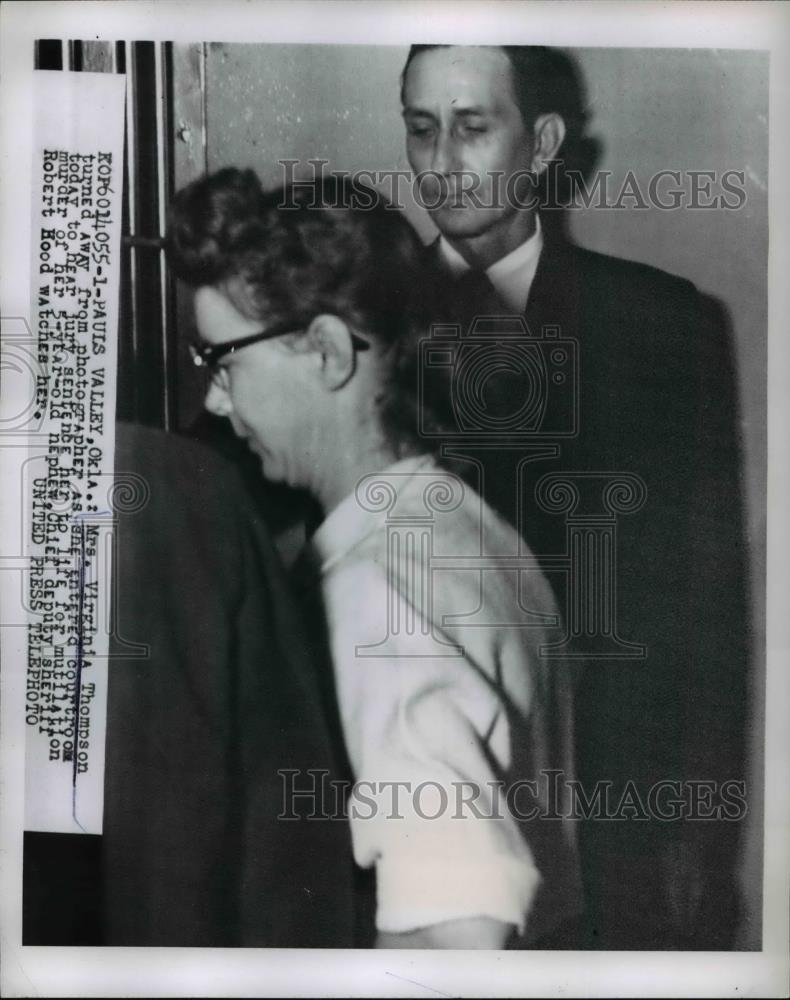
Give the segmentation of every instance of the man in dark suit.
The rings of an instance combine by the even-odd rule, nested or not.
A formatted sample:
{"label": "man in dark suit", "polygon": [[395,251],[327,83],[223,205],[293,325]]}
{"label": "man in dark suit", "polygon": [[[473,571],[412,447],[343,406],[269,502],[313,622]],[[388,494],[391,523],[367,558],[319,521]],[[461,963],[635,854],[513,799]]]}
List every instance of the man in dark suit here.
{"label": "man in dark suit", "polygon": [[[582,841],[587,907],[583,922],[546,947],[639,948],[732,948],[739,915],[736,866],[741,808],[725,809],[727,783],[743,781],[749,645],[736,395],[728,341],[715,310],[690,283],[650,267],[590,252],[568,243],[554,224],[558,214],[536,212],[549,166],[582,126],[579,80],[569,59],[553,49],[510,47],[412,46],[401,83],[408,156],[441,237],[428,249],[427,264],[456,299],[472,297],[475,313],[523,316],[531,342],[549,335],[575,342],[575,375],[561,389],[546,381],[533,453],[519,468],[518,447],[476,447],[474,436],[451,450],[478,468],[487,501],[515,521],[555,584],[569,621],[575,648],[585,659],[576,696],[578,770],[588,798],[600,782],[610,782],[616,819],[585,820]],[[561,576],[556,558],[570,542],[572,516],[613,516],[612,495],[582,496],[567,521],[536,495],[537,482],[549,472],[577,491],[625,476],[633,494],[630,513],[610,533],[612,561],[592,567],[610,589],[607,620],[593,638],[608,638],[596,648],[579,617],[580,560]],[[478,389],[489,416],[515,414],[534,385],[507,365],[480,378]],[[619,793],[633,787],[641,802],[623,809]],[[685,801],[668,810],[667,789]],[[551,427],[560,429],[551,449]]]}
{"label": "man in dark suit", "polygon": [[[109,671],[103,862],[103,944],[131,946],[353,947],[353,869],[348,825],[337,812],[329,781],[339,775],[332,745],[333,705],[325,704],[319,672],[267,529],[232,467],[209,450],[178,436],[139,426],[118,425],[116,443],[117,556],[113,588],[117,611]],[[289,791],[308,791],[314,784],[316,796],[289,797]]]}
{"label": "man in dark suit", "polygon": [[357,943],[353,865],[349,830],[330,782],[345,776],[345,762],[337,757],[336,708],[325,687],[325,666],[306,639],[306,629],[260,511],[233,467],[209,449],[185,438],[148,427],[117,423],[114,491],[106,498],[114,513],[113,618],[108,676],[103,835],[31,833],[25,834],[24,939],[30,945],[217,947],[352,947]]}

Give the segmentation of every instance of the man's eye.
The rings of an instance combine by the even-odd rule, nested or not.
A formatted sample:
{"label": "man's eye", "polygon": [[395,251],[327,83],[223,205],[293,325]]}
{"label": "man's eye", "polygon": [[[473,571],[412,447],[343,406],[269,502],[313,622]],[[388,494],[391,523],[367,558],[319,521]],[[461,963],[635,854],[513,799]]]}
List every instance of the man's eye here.
{"label": "man's eye", "polygon": [[467,123],[463,128],[466,133],[478,134],[482,134],[488,131],[487,125],[483,124],[473,124]]}
{"label": "man's eye", "polygon": [[433,131],[433,127],[428,124],[410,124],[408,127],[408,133],[413,136],[420,137],[425,137],[430,135]]}

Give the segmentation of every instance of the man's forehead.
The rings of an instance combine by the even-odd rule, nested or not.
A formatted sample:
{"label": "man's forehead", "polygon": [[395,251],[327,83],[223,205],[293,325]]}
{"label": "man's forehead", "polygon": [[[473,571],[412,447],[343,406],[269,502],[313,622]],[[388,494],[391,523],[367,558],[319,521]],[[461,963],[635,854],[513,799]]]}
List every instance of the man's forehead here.
{"label": "man's forehead", "polygon": [[449,46],[419,52],[409,65],[404,82],[404,105],[406,109],[430,109],[431,105],[448,105],[458,109],[474,106],[484,107],[509,102],[515,103],[510,62],[504,51],[496,46]]}

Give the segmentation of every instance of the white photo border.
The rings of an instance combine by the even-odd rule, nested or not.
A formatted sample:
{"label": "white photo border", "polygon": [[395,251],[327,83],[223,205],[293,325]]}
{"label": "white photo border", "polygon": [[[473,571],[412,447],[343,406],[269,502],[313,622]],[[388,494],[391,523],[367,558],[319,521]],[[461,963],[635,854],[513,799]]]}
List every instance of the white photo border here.
{"label": "white photo border", "polygon": [[[25,316],[29,311],[31,94],[34,39],[43,37],[194,41],[406,44],[413,40],[594,46],[759,49],[770,51],[770,198],[768,420],[768,545],[764,949],[756,953],[634,953],[588,952],[456,953],[76,948],[21,947],[21,883],[24,716],[20,710],[24,682],[13,668],[3,671],[0,838],[0,918],[2,922],[2,991],[5,996],[486,996],[785,996],[788,973],[788,898],[790,894],[790,806],[785,764],[790,756],[790,698],[788,588],[790,481],[787,462],[790,295],[790,205],[788,124],[790,120],[790,8],[780,3],[450,2],[227,2],[219,4],[185,0],[5,4],[0,15],[0,129],[2,234],[2,294],[0,316]],[[4,666],[14,662],[17,638],[3,635]]]}

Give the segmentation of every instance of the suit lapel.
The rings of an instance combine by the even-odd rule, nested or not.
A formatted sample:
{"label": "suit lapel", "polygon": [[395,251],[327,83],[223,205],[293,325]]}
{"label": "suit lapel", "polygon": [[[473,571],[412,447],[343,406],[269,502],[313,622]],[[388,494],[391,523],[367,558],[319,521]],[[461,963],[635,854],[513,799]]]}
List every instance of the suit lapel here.
{"label": "suit lapel", "polygon": [[580,297],[579,263],[578,254],[572,246],[562,241],[547,239],[541,254],[526,306],[525,317],[533,335],[539,335],[541,326],[547,324],[558,324],[563,327],[562,336],[575,336],[578,324]]}

